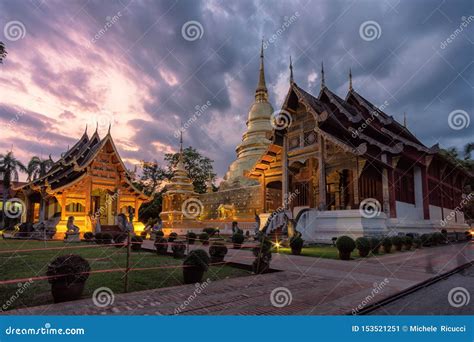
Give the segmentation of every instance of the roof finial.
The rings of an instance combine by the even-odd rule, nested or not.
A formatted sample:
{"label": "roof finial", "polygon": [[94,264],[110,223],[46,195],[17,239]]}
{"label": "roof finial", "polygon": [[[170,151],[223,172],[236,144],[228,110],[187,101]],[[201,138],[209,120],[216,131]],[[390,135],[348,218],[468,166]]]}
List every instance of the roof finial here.
{"label": "roof finial", "polygon": [[99,124],[97,120],[96,125],[96,131],[95,131],[97,134],[98,130],[98,126]]}
{"label": "roof finial", "polygon": [[324,68],[323,62],[321,62],[321,88],[324,88],[325,87],[325,83]]}
{"label": "roof finial", "polygon": [[180,154],[182,154],[183,150],[183,133],[181,128],[180,133]]}
{"label": "roof finial", "polygon": [[290,83],[293,83],[294,82],[293,75],[293,71],[292,58],[290,54],[290,63],[289,67],[290,71]]}
{"label": "roof finial", "polygon": [[86,124],[84,134],[87,135],[88,126],[87,122]]}
{"label": "roof finial", "polygon": [[349,74],[349,91],[352,91],[353,90],[352,79],[352,74],[351,69],[350,67]]}
{"label": "roof finial", "polygon": [[406,112],[404,112],[403,126],[406,128],[407,128],[407,121]]}
{"label": "roof finial", "polygon": [[264,42],[263,38],[261,44],[260,57],[259,78],[255,96],[257,102],[262,102],[266,101],[268,96],[265,79],[264,66]]}
{"label": "roof finial", "polygon": [[109,122],[108,133],[109,136],[111,132],[111,122]]}

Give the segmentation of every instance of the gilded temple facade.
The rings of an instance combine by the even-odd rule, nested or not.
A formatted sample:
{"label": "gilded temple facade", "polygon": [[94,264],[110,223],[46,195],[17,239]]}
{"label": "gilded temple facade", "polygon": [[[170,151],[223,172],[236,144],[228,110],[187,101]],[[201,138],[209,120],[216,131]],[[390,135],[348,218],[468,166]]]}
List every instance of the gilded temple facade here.
{"label": "gilded temple facade", "polygon": [[99,225],[103,231],[116,226],[116,218],[119,213],[123,213],[128,217],[132,217],[135,230],[139,232],[143,229],[143,224],[138,221],[138,211],[142,203],[150,199],[134,186],[131,178],[117,151],[109,130],[108,134],[104,138],[100,138],[97,131],[89,138],[86,131],[76,144],[62,155],[45,176],[17,188],[23,195],[26,206],[26,222],[44,222],[48,226],[56,228],[57,233],[62,233],[66,231],[66,225],[69,216],[74,216],[76,225],[80,228],[81,233],[90,231],[94,233]]}

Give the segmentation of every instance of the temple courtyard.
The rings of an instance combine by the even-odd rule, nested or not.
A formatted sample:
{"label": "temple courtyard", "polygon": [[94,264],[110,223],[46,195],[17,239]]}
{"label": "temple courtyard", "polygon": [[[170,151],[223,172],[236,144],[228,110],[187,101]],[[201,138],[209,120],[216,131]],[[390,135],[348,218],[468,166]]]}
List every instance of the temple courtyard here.
{"label": "temple courtyard", "polygon": [[[388,313],[413,307],[426,313],[451,314],[460,314],[474,311],[472,302],[458,308],[449,304],[448,293],[453,286],[442,286],[443,280],[431,285],[435,281],[459,270],[454,285],[468,287],[470,277],[459,274],[471,274],[474,257],[474,242],[458,243],[445,246],[426,248],[346,261],[315,257],[299,256],[274,253],[271,266],[276,272],[259,275],[245,276],[246,271],[228,266],[214,266],[203,277],[212,279],[199,289],[197,284],[173,286],[173,280],[165,285],[170,287],[127,293],[115,293],[113,301],[106,306],[98,306],[89,298],[67,303],[51,304],[9,311],[5,314],[44,315],[101,315],[106,314],[129,315],[165,315],[176,314],[176,308],[180,308],[179,314],[246,315],[325,315],[362,314],[372,308],[379,314],[383,314],[385,305],[377,308],[375,303],[390,305],[389,300],[400,297],[404,301],[403,306],[393,305]],[[254,258],[249,250],[230,249],[225,259],[227,263],[251,264]],[[436,286],[438,290],[431,294],[430,301],[420,301],[419,291],[430,291],[422,286]],[[142,248],[153,249],[153,242],[145,241]],[[147,259],[147,252],[140,252],[140,257]],[[148,253],[151,258],[159,258],[153,253]],[[190,248],[207,248],[199,245]],[[412,295],[417,299],[409,302]],[[168,262],[172,263],[172,258],[168,256]],[[436,310],[432,307],[434,302],[437,306]]]}

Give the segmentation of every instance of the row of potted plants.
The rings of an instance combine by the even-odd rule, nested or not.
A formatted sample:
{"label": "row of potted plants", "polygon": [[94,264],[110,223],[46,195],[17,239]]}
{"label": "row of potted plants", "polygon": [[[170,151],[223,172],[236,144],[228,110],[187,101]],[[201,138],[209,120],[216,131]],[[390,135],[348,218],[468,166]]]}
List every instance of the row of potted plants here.
{"label": "row of potted plants", "polygon": [[[413,234],[409,234],[402,236],[385,237],[381,239],[374,237],[360,237],[355,240],[348,236],[342,236],[337,239],[335,244],[339,252],[339,258],[342,260],[350,260],[351,253],[357,248],[360,257],[366,257],[371,253],[377,255],[382,247],[385,254],[391,253],[393,247],[394,251],[411,250],[413,246],[414,248],[418,248],[449,244],[447,232],[443,229],[442,232],[437,232],[429,234],[423,234],[418,237]],[[468,231],[466,231],[464,240],[472,240],[472,234]]]}

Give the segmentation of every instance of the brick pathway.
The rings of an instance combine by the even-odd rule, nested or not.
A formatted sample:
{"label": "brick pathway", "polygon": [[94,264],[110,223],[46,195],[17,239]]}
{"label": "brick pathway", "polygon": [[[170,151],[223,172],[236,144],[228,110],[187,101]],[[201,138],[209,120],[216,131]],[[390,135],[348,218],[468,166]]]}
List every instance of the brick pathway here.
{"label": "brick pathway", "polygon": [[[468,262],[474,261],[474,242],[440,247],[427,248],[406,252],[399,252],[389,255],[349,261],[345,261],[286,255],[274,255],[271,267],[282,271],[263,275],[228,279],[213,282],[185,306],[180,314],[245,315],[287,315],[291,314],[336,315],[349,313],[364,301],[369,294],[374,296],[367,303],[372,304],[426,280],[447,272]],[[103,308],[96,307],[90,299],[11,311],[6,314],[61,315],[92,315],[109,314],[132,315],[170,315],[194,293],[196,285],[184,285],[173,287],[116,295],[113,305]],[[281,307],[275,307],[270,300],[272,291],[279,287],[285,287],[291,292],[291,304]],[[229,249],[226,261],[251,264],[253,258],[250,251]],[[145,242],[144,247],[153,248],[151,242]],[[445,300],[439,305],[448,305]],[[389,280],[380,288],[385,279]]]}

